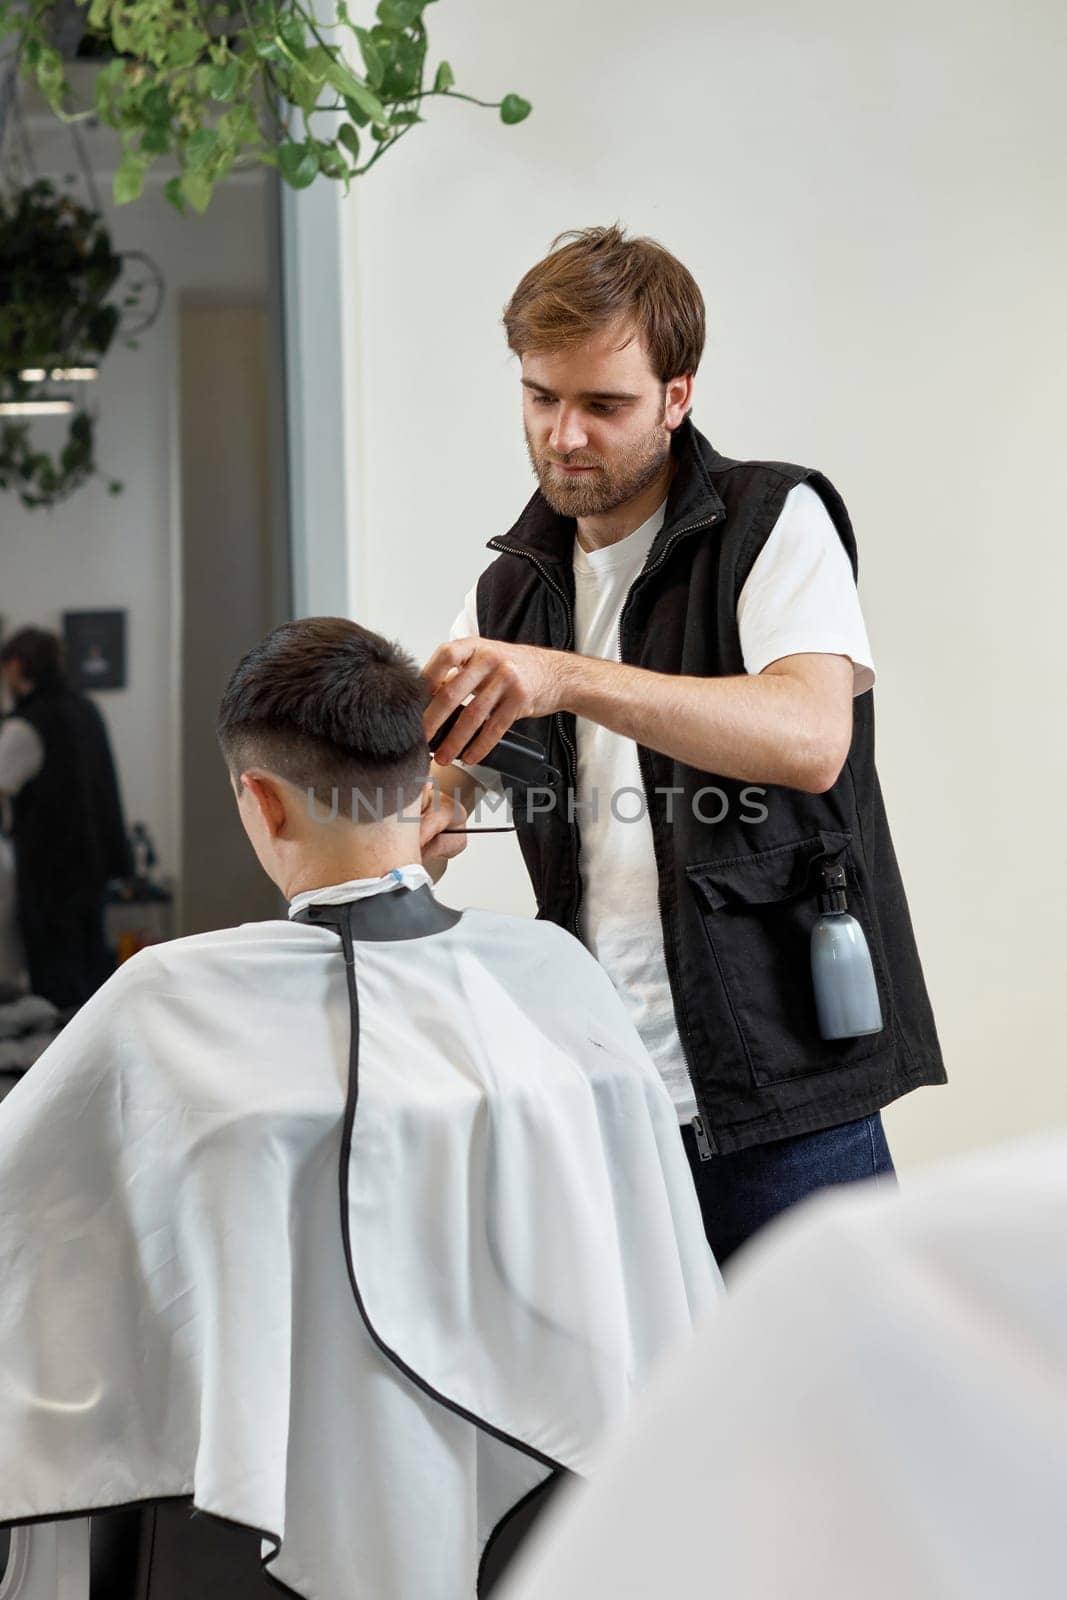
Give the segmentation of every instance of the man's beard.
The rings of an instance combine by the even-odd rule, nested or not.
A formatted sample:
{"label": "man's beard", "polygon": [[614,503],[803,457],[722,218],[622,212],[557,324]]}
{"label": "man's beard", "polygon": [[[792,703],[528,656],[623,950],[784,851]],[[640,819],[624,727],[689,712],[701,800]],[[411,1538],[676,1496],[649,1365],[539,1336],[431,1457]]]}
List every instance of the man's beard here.
{"label": "man's beard", "polygon": [[564,459],[564,465],[591,466],[599,470],[570,478],[553,471],[548,456],[538,453],[526,431],[527,450],[543,496],[551,508],[559,514],[576,518],[603,515],[630,501],[657,478],[671,454],[671,435],[661,423],[632,445],[609,466],[602,460],[576,451]]}

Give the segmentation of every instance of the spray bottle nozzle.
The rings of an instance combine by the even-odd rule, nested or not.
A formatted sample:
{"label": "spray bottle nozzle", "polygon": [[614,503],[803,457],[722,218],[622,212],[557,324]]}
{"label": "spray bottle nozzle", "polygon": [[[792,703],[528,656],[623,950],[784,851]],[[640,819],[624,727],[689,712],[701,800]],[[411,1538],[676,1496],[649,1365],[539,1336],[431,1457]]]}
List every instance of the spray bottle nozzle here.
{"label": "spray bottle nozzle", "polygon": [[822,891],[819,897],[820,909],[826,913],[843,912],[847,910],[847,897],[846,893],[847,879],[843,865],[837,861],[827,861],[820,864],[820,872],[822,880]]}

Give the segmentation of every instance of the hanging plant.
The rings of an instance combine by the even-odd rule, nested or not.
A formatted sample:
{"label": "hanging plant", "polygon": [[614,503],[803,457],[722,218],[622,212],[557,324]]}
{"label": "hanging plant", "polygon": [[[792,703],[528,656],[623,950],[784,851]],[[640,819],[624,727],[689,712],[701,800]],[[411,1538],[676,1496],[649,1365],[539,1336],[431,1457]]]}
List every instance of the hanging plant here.
{"label": "hanging plant", "polygon": [[[24,406],[57,400],[52,384],[73,371],[95,368],[119,335],[129,346],[157,312],[162,285],[151,263],[138,254],[150,281],[121,282],[129,257],[116,254],[100,214],[59,193],[50,182],[40,181],[0,196],[0,403]],[[56,505],[96,474],[92,415],[83,406],[71,411],[64,442],[53,455],[35,446],[33,419],[0,417],[0,489],[14,490],[27,508]],[[136,322],[148,287],[154,291],[156,304]],[[122,486],[112,481],[109,489],[116,494]]]}
{"label": "hanging plant", "polygon": [[[215,185],[239,162],[250,158],[274,165],[292,188],[306,188],[320,174],[347,182],[366,172],[420,121],[427,99],[445,96],[496,109],[505,124],[521,123],[532,108],[515,93],[491,103],[457,92],[451,66],[443,60],[427,81],[428,40],[422,14],[431,0],[380,0],[373,27],[361,27],[351,19],[345,0],[338,0],[332,20],[323,21],[304,0],[237,0],[228,4],[183,0],[87,0],[86,40],[104,42],[115,54],[100,66],[95,77],[95,114],[119,131],[124,155],[114,179],[114,199],[121,204],[140,197],[146,172],[161,155],[176,156],[180,172],[165,186],[168,199],[180,209],[206,210]],[[19,35],[22,66],[61,117],[73,115],[63,58],[54,40],[54,0],[6,0],[0,6],[0,30]]]}

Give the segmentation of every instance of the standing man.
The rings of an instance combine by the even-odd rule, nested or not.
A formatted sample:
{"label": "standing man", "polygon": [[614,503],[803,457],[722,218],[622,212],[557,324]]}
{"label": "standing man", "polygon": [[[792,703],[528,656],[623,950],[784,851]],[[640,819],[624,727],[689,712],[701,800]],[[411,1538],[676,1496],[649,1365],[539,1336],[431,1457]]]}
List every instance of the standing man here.
{"label": "standing man", "polygon": [[[451,762],[476,765],[512,724],[544,745],[568,787],[559,805],[515,802],[515,822],[541,914],[580,936],[609,972],[674,1098],[711,1245],[720,1263],[773,1215],[825,1185],[894,1175],[879,1109],[915,1087],[946,1077],[874,766],[873,664],[855,587],[856,543],[843,499],[820,472],[779,462],[733,460],[720,454],[688,419],[706,330],[703,300],[691,273],[661,246],[608,227],[565,234],[519,284],[504,314],[509,347],[521,360],[525,435],[539,487],[512,530],[488,543],[497,556],[472,590],[451,638],[426,664],[429,737],[460,702],[470,703],[437,752],[442,785],[470,808],[478,781]],[[878,1033],[828,1042],[819,1035],[809,951],[825,864],[845,867],[849,908],[868,938],[884,1024]],[[439,875],[457,843],[427,817],[425,858]]]}
{"label": "standing man", "polygon": [[0,726],[0,799],[12,800],[17,912],[32,991],[50,1000],[63,1014],[76,1010],[106,978],[111,965],[103,934],[105,882],[130,873],[131,862],[114,763],[104,722],[93,702],[66,684],[58,636],[29,626],[16,632],[0,649],[0,673],[14,700],[14,713]]}

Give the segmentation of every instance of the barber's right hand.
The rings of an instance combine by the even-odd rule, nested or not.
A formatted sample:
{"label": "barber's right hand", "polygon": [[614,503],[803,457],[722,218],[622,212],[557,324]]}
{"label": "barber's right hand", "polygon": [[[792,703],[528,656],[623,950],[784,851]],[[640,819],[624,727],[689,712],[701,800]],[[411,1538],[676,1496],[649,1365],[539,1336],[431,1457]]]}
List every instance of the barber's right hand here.
{"label": "barber's right hand", "polygon": [[421,862],[435,883],[439,880],[444,871],[448,861],[467,848],[467,833],[449,833],[442,830],[465,828],[467,819],[467,812],[459,800],[431,783],[427,783],[423,797],[420,833]]}

